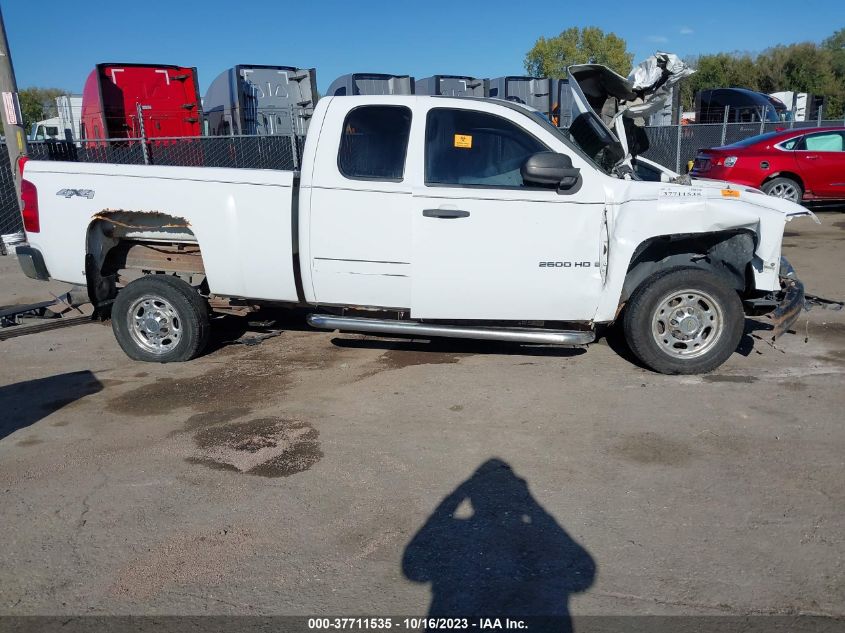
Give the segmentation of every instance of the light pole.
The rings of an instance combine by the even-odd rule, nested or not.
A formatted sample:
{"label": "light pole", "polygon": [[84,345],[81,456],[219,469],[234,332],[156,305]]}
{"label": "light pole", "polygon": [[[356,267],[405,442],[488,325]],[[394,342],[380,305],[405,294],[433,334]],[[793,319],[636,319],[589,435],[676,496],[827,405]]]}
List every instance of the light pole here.
{"label": "light pole", "polygon": [[27,155],[27,138],[21,113],[11,55],[9,49],[2,12],[0,7],[0,94],[2,98],[2,111],[3,127],[9,159],[15,184],[17,199],[20,206],[20,176],[17,165],[19,157]]}

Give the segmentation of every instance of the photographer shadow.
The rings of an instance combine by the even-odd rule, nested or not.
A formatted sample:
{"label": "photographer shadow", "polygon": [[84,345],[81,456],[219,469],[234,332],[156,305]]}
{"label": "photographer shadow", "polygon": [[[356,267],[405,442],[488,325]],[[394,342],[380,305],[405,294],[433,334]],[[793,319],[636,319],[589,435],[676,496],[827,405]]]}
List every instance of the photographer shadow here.
{"label": "photographer shadow", "polygon": [[413,582],[431,583],[432,598],[428,615],[432,617],[550,617],[556,631],[570,631],[569,599],[572,594],[585,591],[593,584],[597,566],[586,549],[577,543],[532,496],[525,481],[517,476],[506,462],[495,458],[485,462],[464,482],[444,499],[406,547],[402,565],[404,575]]}

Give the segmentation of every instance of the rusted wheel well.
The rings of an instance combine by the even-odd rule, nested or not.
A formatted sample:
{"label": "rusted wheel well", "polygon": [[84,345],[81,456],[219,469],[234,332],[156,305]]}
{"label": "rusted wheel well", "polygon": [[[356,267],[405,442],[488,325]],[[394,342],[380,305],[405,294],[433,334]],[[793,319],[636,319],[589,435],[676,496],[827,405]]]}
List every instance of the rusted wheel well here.
{"label": "rusted wheel well", "polygon": [[639,245],[631,259],[623,288],[621,301],[625,302],[643,281],[657,272],[678,267],[694,267],[713,272],[724,278],[738,293],[742,294],[750,290],[753,279],[750,268],[755,248],[755,235],[749,230],[734,230],[709,233],[659,236],[648,239]]}
{"label": "rusted wheel well", "polygon": [[193,285],[204,283],[205,269],[200,248],[188,222],[182,218],[159,212],[142,212],[106,210],[95,215],[89,225],[86,242],[85,270],[90,300],[96,306],[108,306],[116,295],[118,286],[142,275],[159,273],[178,275]]}

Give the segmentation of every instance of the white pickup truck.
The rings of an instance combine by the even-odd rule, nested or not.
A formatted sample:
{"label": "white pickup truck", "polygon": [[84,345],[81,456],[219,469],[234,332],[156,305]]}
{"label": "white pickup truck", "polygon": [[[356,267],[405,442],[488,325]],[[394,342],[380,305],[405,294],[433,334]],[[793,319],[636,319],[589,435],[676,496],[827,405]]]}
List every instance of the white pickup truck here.
{"label": "white pickup truck", "polygon": [[242,312],[264,305],[312,306],[311,327],[418,337],[457,337],[541,344],[584,345],[594,340],[597,326],[621,320],[630,348],[645,365],[664,373],[701,373],[721,365],[736,348],[744,329],[744,314],[772,312],[775,336],[788,329],[803,305],[803,287],[780,255],[784,225],[791,217],[810,214],[804,208],[745,187],[701,180],[685,184],[640,181],[620,157],[626,153],[595,113],[583,112],[568,135],[520,104],[487,99],[409,96],[324,97],[315,108],[299,172],[285,171],[27,161],[23,167],[23,214],[28,242],[17,253],[28,276],[87,285],[91,299],[111,320],[118,343],[132,359],[161,362],[189,360],[204,351],[213,312]]}

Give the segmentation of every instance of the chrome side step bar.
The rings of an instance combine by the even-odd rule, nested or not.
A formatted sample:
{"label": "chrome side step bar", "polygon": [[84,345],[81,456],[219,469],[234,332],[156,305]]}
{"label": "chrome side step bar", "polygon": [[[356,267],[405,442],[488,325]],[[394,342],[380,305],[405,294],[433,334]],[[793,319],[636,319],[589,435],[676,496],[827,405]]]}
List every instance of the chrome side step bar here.
{"label": "chrome side step bar", "polygon": [[426,337],[441,337],[558,345],[585,345],[595,340],[595,333],[591,331],[579,331],[547,330],[539,328],[509,328],[456,326],[422,323],[411,321],[388,320],[313,314],[307,316],[307,323],[316,329],[341,330],[355,332]]}

